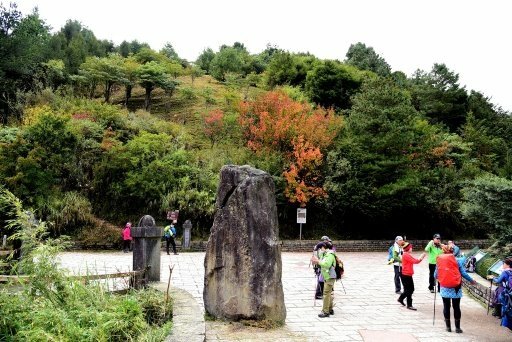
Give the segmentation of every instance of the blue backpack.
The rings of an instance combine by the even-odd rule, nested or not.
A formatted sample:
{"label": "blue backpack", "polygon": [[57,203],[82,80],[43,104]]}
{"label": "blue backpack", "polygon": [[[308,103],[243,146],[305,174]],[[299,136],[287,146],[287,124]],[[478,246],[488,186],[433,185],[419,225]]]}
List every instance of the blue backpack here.
{"label": "blue backpack", "polygon": [[394,245],[391,245],[388,250],[388,259],[385,261],[389,262],[392,258],[393,260],[393,251]]}

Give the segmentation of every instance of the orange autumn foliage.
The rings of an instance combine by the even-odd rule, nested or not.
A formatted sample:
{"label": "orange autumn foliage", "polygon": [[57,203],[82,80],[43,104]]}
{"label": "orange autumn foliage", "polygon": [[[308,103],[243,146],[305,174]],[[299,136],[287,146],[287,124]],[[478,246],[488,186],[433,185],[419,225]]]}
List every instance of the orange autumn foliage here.
{"label": "orange autumn foliage", "polygon": [[289,164],[283,174],[287,183],[285,194],[290,202],[305,206],[310,199],[321,196],[325,196],[325,192],[321,186],[321,180],[318,172],[323,160],[322,151],[330,145],[341,127],[342,123],[341,117],[335,115],[334,111],[322,108],[314,109],[309,104],[294,101],[281,91],[273,91],[265,94],[254,101],[240,103],[240,123],[245,135],[247,146],[257,154],[264,153],[270,150],[282,153]]}

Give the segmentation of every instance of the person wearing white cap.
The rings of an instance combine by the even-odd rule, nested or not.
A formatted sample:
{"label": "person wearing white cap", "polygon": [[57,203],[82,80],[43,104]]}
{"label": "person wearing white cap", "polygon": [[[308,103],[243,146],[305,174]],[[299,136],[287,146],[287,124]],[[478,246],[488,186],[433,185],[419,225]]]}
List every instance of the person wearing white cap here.
{"label": "person wearing white cap", "polygon": [[393,260],[394,272],[395,294],[401,294],[401,279],[402,263],[402,259],[403,251],[402,247],[405,242],[402,236],[396,236],[394,245],[393,246]]}
{"label": "person wearing white cap", "polygon": [[[322,276],[320,268],[318,265],[314,265],[314,270],[317,277],[317,284],[315,296],[315,299],[323,299],[324,280],[323,276]],[[327,236],[322,236],[320,242],[315,246],[313,251],[313,255],[319,259],[323,258],[320,254],[321,249],[320,248],[324,243],[325,242],[332,242],[330,238]]]}

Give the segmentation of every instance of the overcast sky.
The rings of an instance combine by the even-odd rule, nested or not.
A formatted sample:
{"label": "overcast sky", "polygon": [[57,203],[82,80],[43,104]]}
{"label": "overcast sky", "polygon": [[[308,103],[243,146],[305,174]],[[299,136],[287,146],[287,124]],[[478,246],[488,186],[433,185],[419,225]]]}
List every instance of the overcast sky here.
{"label": "overcast sky", "polygon": [[[57,32],[68,19],[78,20],[95,34],[97,38],[111,40],[117,45],[124,40],[146,42],[157,51],[169,41],[181,57],[193,62],[203,50],[209,47],[217,52],[221,44],[231,45],[237,41],[243,43],[252,54],[262,52],[268,43],[291,52],[309,52],[322,59],[344,59],[350,45],[360,41],[371,47],[391,65],[393,71],[401,70],[410,76],[416,69],[430,71],[434,63],[443,63],[460,75],[460,84],[483,93],[506,110],[512,111],[511,83],[512,79],[512,1],[508,0],[350,0],[255,0],[251,1],[235,0],[146,0],[142,1],[76,0],[10,0],[18,3],[18,10],[27,15],[37,5],[41,17]],[[1,0],[6,7],[9,0]]]}

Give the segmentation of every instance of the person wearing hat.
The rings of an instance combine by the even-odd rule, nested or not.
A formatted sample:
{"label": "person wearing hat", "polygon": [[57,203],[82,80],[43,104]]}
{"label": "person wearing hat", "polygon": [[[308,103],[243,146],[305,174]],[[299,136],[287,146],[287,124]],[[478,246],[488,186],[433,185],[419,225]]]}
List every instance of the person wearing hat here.
{"label": "person wearing hat", "polygon": [[402,294],[401,289],[401,276],[400,278],[402,267],[402,259],[403,251],[402,247],[405,242],[402,236],[396,236],[395,241],[393,245],[393,260],[394,272],[395,294]]}
{"label": "person wearing hat", "polygon": [[333,300],[332,293],[335,281],[336,281],[336,274],[333,266],[336,262],[335,254],[331,247],[333,247],[331,242],[319,242],[319,248],[323,257],[319,258],[314,255],[312,256],[311,261],[314,265],[319,265],[321,269],[322,276],[324,280],[325,285],[323,291],[323,302],[322,311],[317,317],[323,318],[331,316],[329,315],[334,315],[333,306]]}
{"label": "person wearing hat", "polygon": [[436,260],[438,256],[443,253],[441,246],[441,238],[439,234],[434,234],[433,239],[429,242],[425,248],[425,252],[428,254],[429,270],[429,284],[428,288],[432,294],[435,292],[435,279],[434,274],[436,267]]}
{"label": "person wearing hat", "polygon": [[[315,299],[322,299],[323,297],[324,283],[324,279],[321,273],[321,270],[319,265],[314,265],[314,271],[317,277],[317,285],[315,295]],[[332,243],[331,239],[327,236],[322,236],[320,242],[316,244],[313,251],[313,255],[319,259],[323,258],[322,257],[321,253],[321,247],[323,243],[327,242]]]}
{"label": "person wearing hat", "polygon": [[414,284],[413,279],[414,269],[414,265],[419,263],[425,258],[425,253],[421,254],[418,259],[412,256],[412,244],[405,242],[402,247],[404,252],[402,258],[402,267],[401,278],[404,289],[404,292],[400,296],[397,301],[405,307],[404,299],[408,300],[407,301],[407,309],[416,311],[417,309],[412,306],[412,295],[414,291]]}

